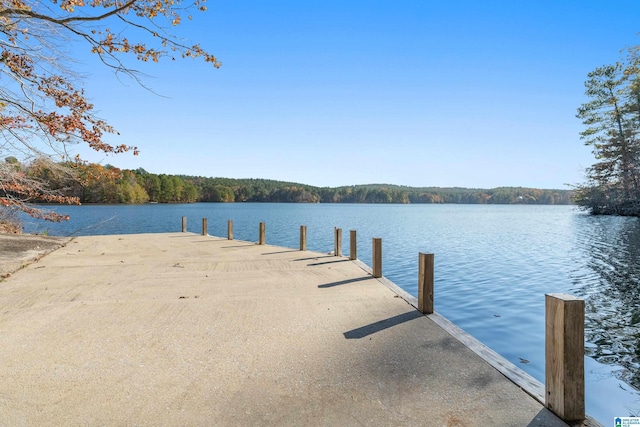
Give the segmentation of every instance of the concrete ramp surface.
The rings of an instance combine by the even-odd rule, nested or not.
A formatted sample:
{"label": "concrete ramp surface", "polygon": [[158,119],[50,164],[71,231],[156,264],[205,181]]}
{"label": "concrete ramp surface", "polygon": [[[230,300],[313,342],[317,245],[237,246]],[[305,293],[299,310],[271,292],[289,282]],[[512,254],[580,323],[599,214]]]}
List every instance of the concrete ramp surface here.
{"label": "concrete ramp surface", "polygon": [[0,425],[58,425],[307,426],[563,426],[561,421],[445,331],[348,259],[312,252],[184,233],[79,237],[0,282]]}

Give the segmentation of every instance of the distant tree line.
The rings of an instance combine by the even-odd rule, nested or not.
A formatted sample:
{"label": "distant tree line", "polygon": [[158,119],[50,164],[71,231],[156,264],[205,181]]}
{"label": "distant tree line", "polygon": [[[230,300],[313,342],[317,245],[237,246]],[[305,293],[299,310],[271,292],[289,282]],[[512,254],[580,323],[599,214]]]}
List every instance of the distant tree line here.
{"label": "distant tree line", "polygon": [[51,163],[34,161],[24,166],[14,158],[6,158],[5,162],[18,170],[28,178],[46,183],[48,187],[64,196],[77,197],[81,203],[144,203],[241,202],[316,203],[448,203],[471,204],[571,204],[572,192],[567,190],[547,190],[517,187],[504,187],[486,190],[480,189],[425,187],[421,188],[381,184],[346,186],[331,188],[264,179],[245,179],[211,178],[179,175],[153,174],[141,168],[134,170],[120,169],[114,166],[85,163],[66,164],[62,168],[51,167]]}
{"label": "distant tree line", "polygon": [[262,179],[239,179],[181,176],[185,181],[193,184],[198,190],[198,201],[207,202],[278,202],[301,203],[446,203],[473,204],[571,204],[573,192],[566,190],[553,190],[516,187],[502,187],[488,190],[482,189],[428,187],[422,188],[380,184],[334,187],[316,187],[302,184]]}

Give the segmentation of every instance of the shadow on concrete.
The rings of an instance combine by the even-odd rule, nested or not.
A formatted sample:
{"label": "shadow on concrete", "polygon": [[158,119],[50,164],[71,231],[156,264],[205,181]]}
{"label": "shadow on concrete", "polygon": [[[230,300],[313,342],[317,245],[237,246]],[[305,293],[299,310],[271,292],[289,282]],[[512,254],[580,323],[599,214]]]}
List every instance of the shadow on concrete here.
{"label": "shadow on concrete", "polygon": [[327,264],[342,262],[351,261],[348,259],[336,259],[338,260],[327,261],[315,263],[306,264],[309,266],[315,266]]}
{"label": "shadow on concrete", "polygon": [[[366,325],[343,333],[345,339],[367,343],[367,350],[350,360],[344,360],[340,366],[347,367],[340,373],[347,376],[355,370],[360,369],[376,383],[384,385],[384,390],[394,390],[396,394],[383,394],[377,398],[394,409],[393,404],[420,399],[420,393],[426,393],[435,404],[427,410],[434,416],[432,422],[427,421],[420,425],[477,426],[475,425],[526,427],[569,427],[564,422],[536,402],[524,392],[514,385],[487,363],[479,362],[477,356],[453,336],[446,334],[428,318],[415,310]],[[415,425],[406,421],[394,425]],[[491,421],[487,423],[482,423],[483,417]],[[516,395],[508,396],[509,390]],[[422,387],[415,384],[427,384]],[[483,413],[478,413],[480,407]]]}
{"label": "shadow on concrete", "polygon": [[324,256],[315,256],[311,257],[294,259],[293,261],[303,261],[316,260],[326,258],[334,258],[334,256],[332,255],[326,255]]}
{"label": "shadow on concrete", "polygon": [[536,415],[526,427],[544,427],[566,425],[571,425],[565,423],[557,416],[552,412],[546,408],[542,408]]}
{"label": "shadow on concrete", "polygon": [[412,310],[412,311],[386,319],[349,331],[345,332],[344,335],[346,339],[359,339],[373,334],[397,325],[419,318],[424,316],[418,310]]}
{"label": "shadow on concrete", "polygon": [[272,252],[261,253],[261,255],[267,255],[278,254],[296,252],[300,252],[300,250],[294,249],[290,249],[292,250],[288,250]]}
{"label": "shadow on concrete", "polygon": [[351,279],[340,281],[324,284],[318,285],[318,288],[329,288],[342,285],[371,279],[371,276],[366,276],[364,277],[363,277]]}

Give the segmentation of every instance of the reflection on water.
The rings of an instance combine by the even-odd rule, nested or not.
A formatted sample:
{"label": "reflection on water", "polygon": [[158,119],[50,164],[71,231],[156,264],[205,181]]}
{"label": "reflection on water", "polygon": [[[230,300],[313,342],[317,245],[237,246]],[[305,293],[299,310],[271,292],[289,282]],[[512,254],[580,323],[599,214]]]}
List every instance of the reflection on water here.
{"label": "reflection on water", "polygon": [[618,378],[640,390],[640,220],[636,218],[576,216],[576,244],[580,253],[579,258],[583,260],[574,273],[576,288],[573,293],[585,298],[586,319],[585,324],[586,354],[601,363],[623,367],[615,372]]}

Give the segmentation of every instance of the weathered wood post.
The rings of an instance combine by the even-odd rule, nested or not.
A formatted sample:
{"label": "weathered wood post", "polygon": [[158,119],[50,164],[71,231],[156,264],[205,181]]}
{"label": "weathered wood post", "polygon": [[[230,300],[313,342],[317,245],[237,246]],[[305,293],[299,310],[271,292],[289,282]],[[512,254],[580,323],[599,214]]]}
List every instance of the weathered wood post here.
{"label": "weathered wood post", "polygon": [[234,239],[233,232],[233,220],[229,219],[228,222],[228,240],[232,240]]}
{"label": "weathered wood post", "polygon": [[374,278],[378,278],[382,277],[382,238],[373,238],[372,241],[372,274]]}
{"label": "weathered wood post", "polygon": [[305,251],[307,248],[307,227],[301,224],[300,229],[300,251]]}
{"label": "weathered wood post", "polygon": [[259,227],[259,245],[265,245],[266,241],[266,227],[264,222],[260,222]]}
{"label": "weathered wood post", "polygon": [[356,230],[350,230],[350,260],[356,260],[357,258],[357,249],[356,234]]}
{"label": "weathered wood post", "polygon": [[208,219],[206,218],[202,218],[202,235],[205,236],[208,234]]}
{"label": "weathered wood post", "polygon": [[546,373],[545,384],[545,406],[564,420],[569,421],[581,420],[585,418],[584,369],[584,300],[567,294],[545,294],[546,317],[545,362]]}
{"label": "weathered wood post", "polygon": [[419,253],[418,276],[418,310],[424,314],[432,314],[434,311],[434,254],[430,253]]}
{"label": "weathered wood post", "polygon": [[186,216],[182,216],[182,231],[183,233],[187,231],[187,218]]}
{"label": "weathered wood post", "polygon": [[337,256],[342,256],[342,229],[338,227],[334,228],[334,255]]}

